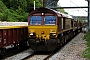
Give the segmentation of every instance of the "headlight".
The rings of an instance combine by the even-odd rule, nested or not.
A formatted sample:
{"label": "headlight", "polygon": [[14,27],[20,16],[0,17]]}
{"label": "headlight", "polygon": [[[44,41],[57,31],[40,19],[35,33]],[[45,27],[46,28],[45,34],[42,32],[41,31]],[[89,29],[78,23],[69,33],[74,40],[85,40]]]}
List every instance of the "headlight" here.
{"label": "headlight", "polygon": [[52,34],[54,36],[57,34]]}
{"label": "headlight", "polygon": [[50,33],[50,38],[56,38],[56,33]]}
{"label": "headlight", "polygon": [[50,33],[50,36],[56,36],[56,33]]}
{"label": "headlight", "polygon": [[33,33],[30,33],[30,35],[33,35]]}
{"label": "headlight", "polygon": [[41,34],[44,34],[44,31],[42,31]]}

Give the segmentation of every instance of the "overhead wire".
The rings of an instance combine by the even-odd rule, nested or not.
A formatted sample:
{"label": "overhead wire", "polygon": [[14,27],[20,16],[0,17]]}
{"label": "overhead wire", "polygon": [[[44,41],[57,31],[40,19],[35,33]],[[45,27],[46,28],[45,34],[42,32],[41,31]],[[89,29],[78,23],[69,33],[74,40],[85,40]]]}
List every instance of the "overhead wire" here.
{"label": "overhead wire", "polygon": [[[81,6],[79,6],[75,3],[73,1],[69,0],[69,1],[79,7]],[[82,8],[80,9],[84,10],[86,13],[87,11]]]}
{"label": "overhead wire", "polygon": [[[81,6],[79,6],[75,3],[73,1],[69,0],[69,1],[79,7]],[[80,9],[84,10],[86,13],[87,11],[82,8]],[[79,11],[79,10],[78,9],[78,11]],[[81,13],[82,13],[82,12],[81,11]]]}

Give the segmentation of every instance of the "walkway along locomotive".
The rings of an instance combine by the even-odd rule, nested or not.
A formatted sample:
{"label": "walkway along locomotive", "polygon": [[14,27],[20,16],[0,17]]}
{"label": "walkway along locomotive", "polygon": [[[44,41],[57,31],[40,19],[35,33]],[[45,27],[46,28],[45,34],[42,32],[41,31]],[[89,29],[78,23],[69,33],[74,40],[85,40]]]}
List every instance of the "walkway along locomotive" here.
{"label": "walkway along locomotive", "polygon": [[31,12],[28,17],[28,29],[29,35],[28,33],[29,37],[29,41],[28,39],[29,44],[33,50],[38,51],[52,51],[59,47],[60,47],[65,43],[71,38],[75,36],[74,35],[78,34],[81,30],[82,27],[81,26],[77,21],[75,22],[73,21],[75,20],[70,17],[68,17],[65,15],[51,9],[45,8],[41,7],[43,8],[39,8]]}

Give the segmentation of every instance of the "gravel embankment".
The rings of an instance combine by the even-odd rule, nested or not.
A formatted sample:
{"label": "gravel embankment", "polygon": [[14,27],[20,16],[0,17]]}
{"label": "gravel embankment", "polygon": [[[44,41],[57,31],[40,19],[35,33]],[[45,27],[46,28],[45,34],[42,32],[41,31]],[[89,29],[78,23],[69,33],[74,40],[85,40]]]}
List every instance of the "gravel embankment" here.
{"label": "gravel embankment", "polygon": [[28,22],[0,22],[0,26],[28,26]]}
{"label": "gravel embankment", "polygon": [[82,55],[84,50],[85,50],[87,46],[86,45],[86,41],[83,39],[84,33],[82,33],[78,34],[75,38],[71,39],[73,40],[71,41],[66,45],[56,54],[49,59],[50,60],[87,60],[89,59],[83,58],[83,56]]}

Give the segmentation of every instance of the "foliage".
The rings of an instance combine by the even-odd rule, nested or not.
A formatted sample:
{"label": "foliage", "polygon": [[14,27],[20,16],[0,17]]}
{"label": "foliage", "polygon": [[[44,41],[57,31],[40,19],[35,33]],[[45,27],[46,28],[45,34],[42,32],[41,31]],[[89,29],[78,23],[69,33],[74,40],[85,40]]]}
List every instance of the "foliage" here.
{"label": "foliage", "polygon": [[87,42],[87,47],[88,47],[84,52],[83,56],[84,54],[84,58],[85,57],[90,59],[90,29],[88,32],[84,37],[84,38]]}
{"label": "foliage", "polygon": [[85,53],[82,55],[86,58],[90,59],[90,47],[88,48],[83,52]]}
{"label": "foliage", "polygon": [[[67,14],[69,13],[65,11],[63,7],[62,9],[56,9],[59,11],[65,14]],[[57,5],[57,6],[61,7],[58,5]]]}
{"label": "foliage", "polygon": [[[0,0],[0,21],[13,21],[17,22],[22,21],[27,21],[28,13],[33,10],[34,2],[34,0]],[[43,5],[43,0],[35,0],[36,4],[36,7],[42,7]],[[60,9],[60,11],[66,13],[64,14],[69,14],[63,10],[65,9]]]}
{"label": "foliage", "polygon": [[[0,0],[0,21],[12,21],[16,22],[23,21],[27,21],[28,13],[34,9],[29,7],[33,7],[33,2],[34,0]],[[40,0],[35,0],[37,2],[36,5],[38,7],[42,6],[39,1]]]}
{"label": "foliage", "polygon": [[56,9],[59,11],[65,14],[69,14],[67,12],[66,13],[64,9]]}

